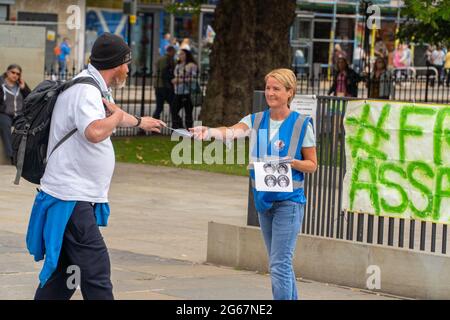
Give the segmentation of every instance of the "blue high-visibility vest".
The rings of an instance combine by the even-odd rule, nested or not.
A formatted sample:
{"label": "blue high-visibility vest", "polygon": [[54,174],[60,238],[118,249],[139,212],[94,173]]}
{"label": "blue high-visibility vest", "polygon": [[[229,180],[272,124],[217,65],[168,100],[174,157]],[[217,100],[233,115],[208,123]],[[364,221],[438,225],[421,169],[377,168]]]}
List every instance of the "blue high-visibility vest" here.
{"label": "blue high-visibility vest", "polygon": [[270,139],[270,129],[269,125],[270,115],[270,109],[251,115],[252,127],[252,133],[250,141],[250,163],[249,167],[255,206],[258,212],[264,212],[272,207],[273,202],[288,200],[299,203],[306,203],[306,199],[304,193],[304,174],[292,168],[293,188],[293,192],[271,192],[257,191],[255,187],[255,172],[252,163],[258,161],[264,161],[265,158],[289,156],[294,159],[302,160],[302,156],[301,151],[304,137],[306,133],[308,122],[313,123],[311,117],[301,115],[297,112],[291,112],[289,116],[285,119],[280,127],[278,135]]}

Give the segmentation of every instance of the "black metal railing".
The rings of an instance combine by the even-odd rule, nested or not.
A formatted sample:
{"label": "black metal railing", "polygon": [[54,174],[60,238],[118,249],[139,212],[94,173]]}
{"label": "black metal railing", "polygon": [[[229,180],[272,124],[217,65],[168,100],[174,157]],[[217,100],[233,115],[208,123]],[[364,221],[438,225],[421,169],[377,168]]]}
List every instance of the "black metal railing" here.
{"label": "black metal railing", "polygon": [[[409,102],[420,102],[441,103],[446,104],[450,103],[450,90],[449,83],[446,78],[437,79],[434,75],[410,77],[403,76],[403,74],[393,74],[388,77],[378,80],[362,76],[355,84],[356,90],[356,94],[347,93],[347,96],[352,96],[361,98],[384,99]],[[337,95],[336,89],[332,90],[334,82],[333,78],[326,75],[322,75],[315,77],[311,77],[307,74],[297,75],[298,86],[297,92],[303,94],[312,94],[325,96],[330,94]],[[337,80],[335,87],[338,88],[343,84],[343,80]]]}
{"label": "black metal railing", "polygon": [[[439,75],[435,72],[424,70],[413,71],[407,70],[395,70],[389,72],[389,76],[377,80],[370,75],[360,75],[352,90],[348,90],[346,80],[335,79],[324,74],[319,74],[315,76],[305,73],[297,73],[297,93],[302,94],[313,94],[319,96],[340,95],[339,90],[347,91],[344,95],[362,98],[383,99],[410,102],[450,103],[450,73]],[[115,101],[128,113],[140,115],[153,115],[157,107],[156,91],[163,75],[149,72],[145,68],[139,72],[131,72],[124,88],[112,90]],[[184,82],[189,91],[189,95],[195,95],[195,100],[203,100],[208,80],[208,73],[202,73],[194,76],[184,77]],[[74,66],[63,71],[55,70],[49,70],[45,72],[45,78],[67,80],[75,76],[78,72]],[[173,125],[173,110],[169,104],[164,102],[160,118],[171,126]],[[119,128],[114,135],[123,136],[142,134],[140,130],[132,128]],[[201,103],[192,108],[192,121],[199,121]],[[186,108],[181,108],[180,112],[182,125],[186,126]],[[162,134],[170,134],[170,130],[164,129]],[[197,90],[192,84],[199,84]]]}

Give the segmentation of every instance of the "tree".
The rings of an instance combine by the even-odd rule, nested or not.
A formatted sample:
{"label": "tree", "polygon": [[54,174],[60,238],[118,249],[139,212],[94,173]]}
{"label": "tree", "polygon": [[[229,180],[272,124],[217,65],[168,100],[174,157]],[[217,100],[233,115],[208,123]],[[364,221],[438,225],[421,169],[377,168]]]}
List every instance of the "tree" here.
{"label": "tree", "polygon": [[[254,89],[264,90],[264,77],[271,69],[291,66],[292,56],[289,41],[289,32],[295,18],[296,0],[221,0],[215,10],[213,28],[216,34],[210,56],[210,65],[206,97],[202,107],[201,118],[203,124],[211,126],[224,125],[231,125],[240,120],[242,116],[251,112]],[[168,11],[175,14],[192,13],[198,13],[201,5],[206,0],[186,0],[181,3],[176,2],[165,6]]]}
{"label": "tree", "polygon": [[405,7],[401,9],[402,16],[406,16],[407,18],[406,22],[400,26],[399,39],[413,41],[417,43],[425,43],[436,44],[441,43],[445,45],[450,45],[450,0],[405,0]]}
{"label": "tree", "polygon": [[215,14],[213,28],[216,33],[210,56],[210,69],[205,101],[202,107],[201,118],[204,124],[209,126],[226,125],[231,125],[239,121],[242,116],[251,112],[253,93],[255,89],[264,89],[264,75],[274,68],[285,67],[289,68],[291,64],[291,53],[289,41],[289,31],[295,17],[296,0],[227,0],[220,1],[215,10]]}

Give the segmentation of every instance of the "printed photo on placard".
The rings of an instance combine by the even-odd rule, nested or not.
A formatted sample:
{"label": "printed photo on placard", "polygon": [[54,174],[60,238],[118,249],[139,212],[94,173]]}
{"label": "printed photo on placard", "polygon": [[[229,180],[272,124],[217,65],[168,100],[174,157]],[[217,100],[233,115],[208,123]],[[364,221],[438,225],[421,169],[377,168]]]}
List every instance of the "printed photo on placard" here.
{"label": "printed photo on placard", "polygon": [[293,190],[291,165],[288,163],[276,163],[254,162],[255,176],[255,186],[257,191],[276,192],[292,192]]}

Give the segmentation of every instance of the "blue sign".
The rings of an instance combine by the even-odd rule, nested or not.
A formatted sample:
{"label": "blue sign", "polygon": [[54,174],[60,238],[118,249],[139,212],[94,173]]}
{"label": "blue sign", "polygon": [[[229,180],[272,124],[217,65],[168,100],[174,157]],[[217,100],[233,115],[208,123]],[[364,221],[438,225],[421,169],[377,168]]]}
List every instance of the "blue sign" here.
{"label": "blue sign", "polygon": [[86,30],[92,31],[96,31],[98,36],[106,32],[121,35],[126,40],[126,34],[127,16],[120,11],[116,11],[100,9],[88,9],[86,16]]}

